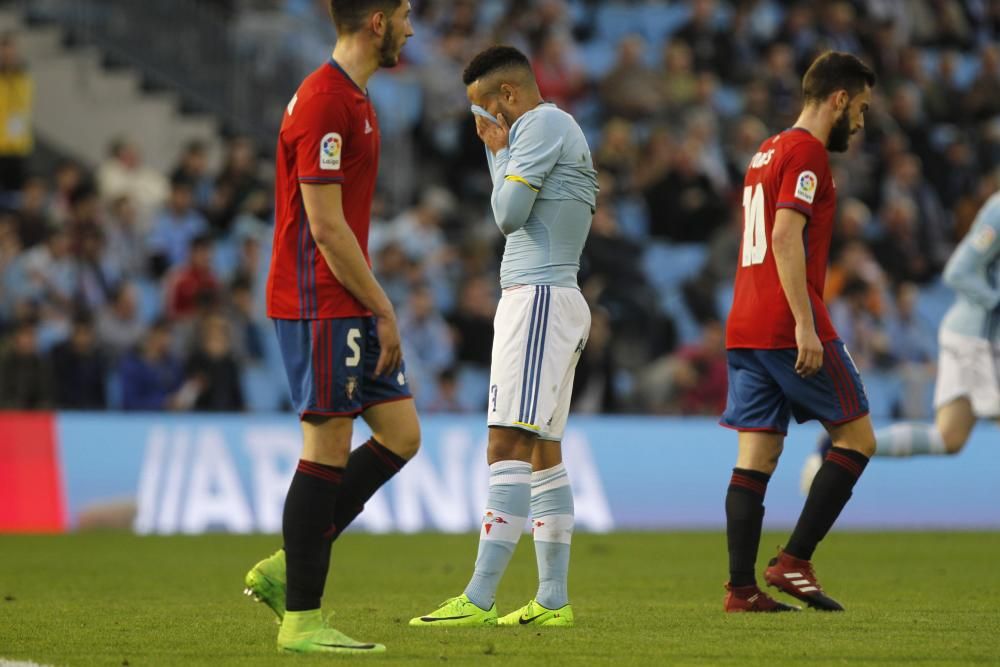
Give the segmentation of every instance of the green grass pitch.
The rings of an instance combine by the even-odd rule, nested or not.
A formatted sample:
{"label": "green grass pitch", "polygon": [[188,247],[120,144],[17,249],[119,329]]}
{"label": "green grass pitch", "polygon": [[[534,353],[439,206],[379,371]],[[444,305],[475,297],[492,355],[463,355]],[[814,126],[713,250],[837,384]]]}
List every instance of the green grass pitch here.
{"label": "green grass pitch", "polygon": [[[537,665],[560,664],[672,665],[829,664],[1000,664],[1000,569],[1000,533],[835,533],[820,547],[815,564],[828,591],[849,609],[843,614],[724,615],[721,611],[726,559],[722,533],[641,533],[575,536],[570,588],[578,623],[574,629],[500,628],[471,630],[411,629],[405,623],[463,589],[476,552],[473,535],[374,536],[348,533],[335,547],[325,606],[336,613],[335,626],[358,639],[383,641],[389,648],[385,656],[356,658],[380,663],[442,665]],[[337,660],[345,658],[278,656],[275,647],[276,627],[268,609],[242,596],[242,576],[251,564],[277,546],[277,538],[261,536],[138,537],[121,534],[84,534],[61,536],[0,536],[0,658],[56,665],[268,665]],[[498,608],[503,613],[526,602],[535,592],[535,565],[530,537],[524,536],[499,593]],[[762,542],[761,567],[785,534],[767,534]]]}

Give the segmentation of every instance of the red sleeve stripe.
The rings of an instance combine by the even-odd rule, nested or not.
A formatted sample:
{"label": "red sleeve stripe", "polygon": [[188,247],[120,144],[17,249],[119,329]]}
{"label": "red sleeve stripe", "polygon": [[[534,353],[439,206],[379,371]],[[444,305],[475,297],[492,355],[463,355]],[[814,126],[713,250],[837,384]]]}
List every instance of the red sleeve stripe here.
{"label": "red sleeve stripe", "polygon": [[297,178],[300,183],[341,183],[344,181],[344,177],[315,177],[306,176]]}

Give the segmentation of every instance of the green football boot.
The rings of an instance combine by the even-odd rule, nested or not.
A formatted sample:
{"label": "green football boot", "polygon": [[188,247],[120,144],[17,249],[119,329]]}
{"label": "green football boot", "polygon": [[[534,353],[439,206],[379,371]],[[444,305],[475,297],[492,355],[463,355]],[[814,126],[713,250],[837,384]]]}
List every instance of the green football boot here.
{"label": "green football boot", "polygon": [[464,594],[445,601],[439,608],[427,615],[410,619],[409,626],[416,626],[471,627],[495,626],[497,622],[497,613],[495,604],[488,610],[483,610],[470,601],[468,597]]}
{"label": "green football boot", "polygon": [[385,645],[356,641],[328,625],[324,620],[319,609],[300,612],[285,612],[278,635],[277,644],[279,652],[298,653],[310,653],[365,654],[385,653]]}
{"label": "green football boot", "polygon": [[245,588],[244,593],[255,600],[264,603],[273,610],[277,617],[279,623],[283,620],[286,609],[286,569],[285,554],[284,549],[280,549],[271,556],[257,563],[245,576]]}
{"label": "green football boot", "polygon": [[535,600],[531,600],[527,605],[498,619],[497,624],[503,626],[511,626],[526,625],[556,627],[572,627],[574,623],[574,617],[571,605],[567,604],[558,609],[551,610],[539,604]]}

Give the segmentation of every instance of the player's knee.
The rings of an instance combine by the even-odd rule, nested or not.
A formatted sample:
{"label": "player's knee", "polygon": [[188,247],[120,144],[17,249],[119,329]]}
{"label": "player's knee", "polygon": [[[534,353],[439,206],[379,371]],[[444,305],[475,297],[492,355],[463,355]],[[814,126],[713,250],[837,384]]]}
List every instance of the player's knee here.
{"label": "player's knee", "polygon": [[408,428],[398,430],[392,433],[378,434],[373,434],[374,439],[391,451],[406,460],[412,459],[416,455],[420,448],[421,444],[421,434],[418,424]]}
{"label": "player's knee", "polygon": [[946,455],[954,455],[958,453],[963,449],[969,434],[951,430],[947,430],[941,433]]}

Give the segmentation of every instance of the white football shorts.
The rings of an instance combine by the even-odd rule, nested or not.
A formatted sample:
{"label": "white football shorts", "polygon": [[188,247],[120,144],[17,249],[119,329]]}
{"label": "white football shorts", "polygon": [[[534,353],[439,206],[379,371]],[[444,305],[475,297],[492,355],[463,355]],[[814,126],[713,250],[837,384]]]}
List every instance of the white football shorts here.
{"label": "white football shorts", "polygon": [[968,336],[942,329],[939,333],[939,361],[934,403],[936,409],[962,397],[970,398],[975,416],[981,418],[1000,418],[1000,346],[986,339]]}
{"label": "white football shorts", "polygon": [[578,289],[565,287],[538,285],[523,285],[504,290],[495,315],[487,425],[519,428],[536,434],[542,439],[560,441],[565,429],[569,411],[575,369],[589,335],[591,320],[590,307]]}

